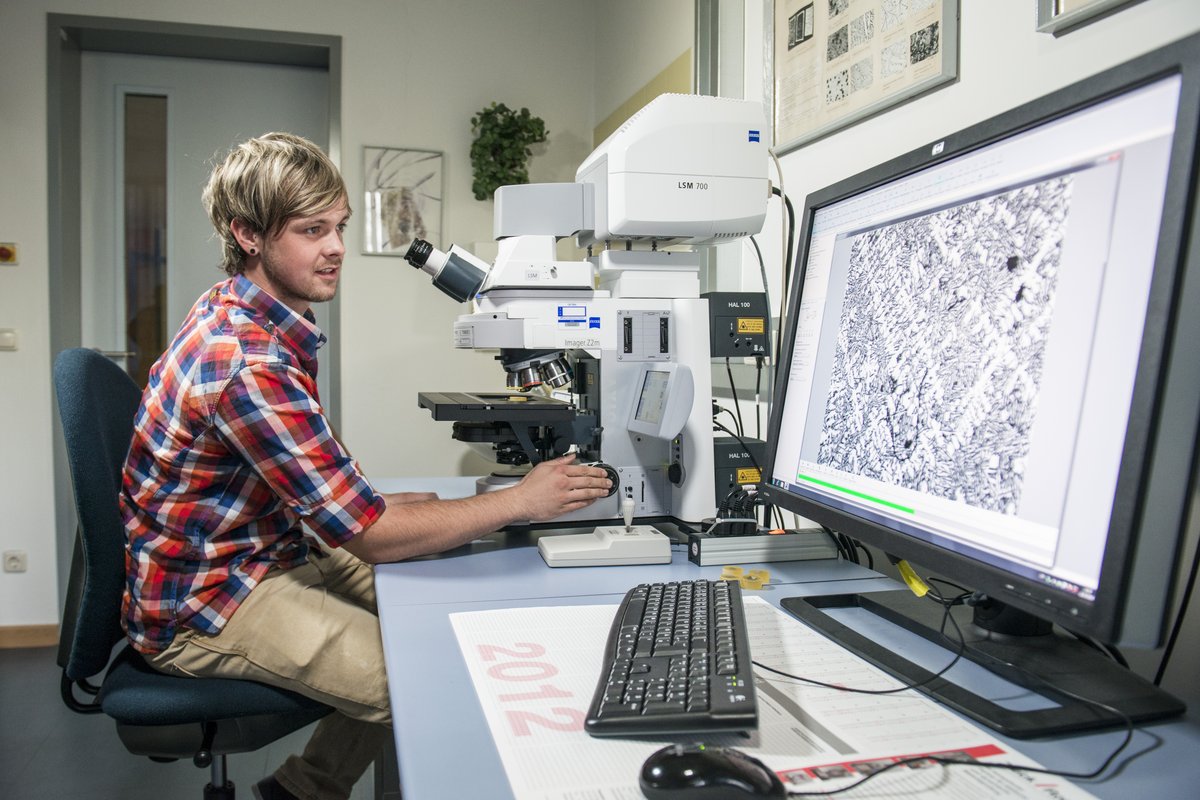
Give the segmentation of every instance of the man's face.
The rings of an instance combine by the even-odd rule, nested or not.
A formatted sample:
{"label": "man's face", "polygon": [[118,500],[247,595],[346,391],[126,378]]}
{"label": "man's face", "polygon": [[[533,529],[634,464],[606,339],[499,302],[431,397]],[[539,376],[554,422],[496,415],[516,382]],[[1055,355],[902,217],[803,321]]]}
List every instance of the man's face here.
{"label": "man's face", "polygon": [[312,303],[329,301],[335,296],[345,251],[343,235],[349,216],[347,204],[342,200],[328,208],[311,216],[290,218],[277,233],[264,240],[261,262],[256,269],[246,271],[246,276],[281,302],[302,315]]}

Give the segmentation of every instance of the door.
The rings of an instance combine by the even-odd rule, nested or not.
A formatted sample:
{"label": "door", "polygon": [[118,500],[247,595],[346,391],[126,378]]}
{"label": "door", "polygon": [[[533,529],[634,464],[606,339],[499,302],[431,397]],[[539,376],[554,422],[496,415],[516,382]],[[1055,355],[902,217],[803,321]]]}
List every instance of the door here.
{"label": "door", "polygon": [[[197,298],[226,275],[220,267],[221,249],[199,199],[213,167],[235,144],[273,130],[299,134],[328,150],[329,112],[329,76],[324,69],[87,51],[82,54],[81,115],[81,186],[82,190],[81,331],[84,344],[107,352],[143,386],[149,366],[160,354]],[[322,350],[318,383],[322,398],[329,398],[332,347]],[[327,331],[328,304],[313,306],[319,325]]]}

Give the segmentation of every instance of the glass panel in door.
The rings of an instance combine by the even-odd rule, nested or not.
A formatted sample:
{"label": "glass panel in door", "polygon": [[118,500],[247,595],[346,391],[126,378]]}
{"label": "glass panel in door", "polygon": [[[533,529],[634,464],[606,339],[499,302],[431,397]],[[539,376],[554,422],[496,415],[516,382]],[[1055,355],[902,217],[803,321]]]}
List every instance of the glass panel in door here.
{"label": "glass panel in door", "polygon": [[167,229],[167,96],[130,93],[124,97],[124,164],[122,189],[124,218],[123,252],[125,297],[126,369],[140,387],[146,384],[150,367],[166,347]]}

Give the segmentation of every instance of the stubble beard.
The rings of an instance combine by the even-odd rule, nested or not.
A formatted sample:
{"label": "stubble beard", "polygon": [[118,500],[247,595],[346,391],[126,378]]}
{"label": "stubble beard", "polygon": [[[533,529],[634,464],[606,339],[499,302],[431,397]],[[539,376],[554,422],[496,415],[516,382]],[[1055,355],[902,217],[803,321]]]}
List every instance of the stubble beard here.
{"label": "stubble beard", "polygon": [[278,263],[271,252],[265,249],[261,261],[264,274],[274,287],[282,293],[286,293],[287,297],[276,297],[279,301],[299,300],[309,303],[320,303],[330,301],[336,295],[337,285],[328,288],[320,287],[314,288],[301,284],[285,270],[279,268]]}

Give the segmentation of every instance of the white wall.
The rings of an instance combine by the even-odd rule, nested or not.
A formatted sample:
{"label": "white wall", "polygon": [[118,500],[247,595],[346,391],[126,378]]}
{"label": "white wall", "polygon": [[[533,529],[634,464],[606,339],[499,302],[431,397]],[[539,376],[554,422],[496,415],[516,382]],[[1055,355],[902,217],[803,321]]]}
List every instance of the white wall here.
{"label": "white wall", "polygon": [[0,550],[21,549],[29,554],[28,573],[0,573],[0,625],[49,624],[57,617],[54,502],[52,486],[47,263],[47,230],[45,9],[41,3],[19,4],[0,5],[0,106],[13,111],[0,117],[0,240],[19,244],[20,265],[0,267],[0,327],[19,329],[19,350],[0,353],[0,509]]}
{"label": "white wall", "polygon": [[[491,240],[491,203],[475,201],[470,194],[470,115],[495,99],[543,116],[551,135],[531,162],[534,181],[572,180],[575,167],[590,150],[595,45],[590,22],[598,13],[590,0],[448,0],[243,2],[226,0],[199,3],[135,0],[6,0],[0,4],[0,222],[0,241],[20,244],[20,266],[0,268],[0,327],[20,330],[20,350],[0,353],[0,550],[22,549],[29,554],[29,570],[22,574],[0,573],[0,626],[54,624],[58,619],[51,458],[53,424],[50,380],[46,120],[46,16],[48,12],[341,35],[343,44],[342,126],[343,170],[353,198],[361,186],[361,146],[366,144],[435,149],[446,152],[445,244]],[[460,309],[399,258],[359,256],[361,215],[348,230],[349,252],[341,295],[342,332],[337,343],[342,355],[342,436],[371,476],[458,473],[465,449],[451,440],[449,427],[415,406],[418,389],[487,389],[503,378],[488,358],[451,350],[451,321]]]}
{"label": "white wall", "polygon": [[596,66],[593,105],[598,123],[602,121],[695,43],[695,0],[605,0],[596,13],[592,32],[596,45]]}

